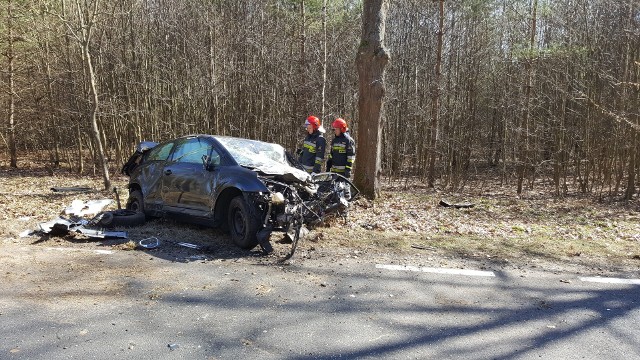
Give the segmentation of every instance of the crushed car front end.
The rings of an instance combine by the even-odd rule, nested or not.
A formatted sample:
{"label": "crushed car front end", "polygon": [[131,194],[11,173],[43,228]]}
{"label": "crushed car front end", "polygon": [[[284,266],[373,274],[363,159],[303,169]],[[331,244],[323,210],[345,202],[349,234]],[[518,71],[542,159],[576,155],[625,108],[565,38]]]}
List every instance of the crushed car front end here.
{"label": "crushed car front end", "polygon": [[314,226],[321,222],[329,215],[342,213],[349,207],[349,203],[358,196],[358,191],[346,178],[334,173],[322,173],[313,175],[308,182],[283,182],[270,178],[260,177],[270,191],[263,198],[266,209],[261,229],[257,234],[257,240],[266,251],[272,247],[268,243],[269,235],[274,231],[286,233],[294,244],[294,251],[303,226]]}

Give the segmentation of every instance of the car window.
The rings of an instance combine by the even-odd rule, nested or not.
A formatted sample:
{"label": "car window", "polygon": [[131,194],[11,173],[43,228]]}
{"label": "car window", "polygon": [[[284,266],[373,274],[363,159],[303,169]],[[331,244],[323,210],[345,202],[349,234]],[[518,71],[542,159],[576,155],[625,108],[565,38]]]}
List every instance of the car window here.
{"label": "car window", "polygon": [[178,144],[172,156],[172,161],[176,162],[187,163],[192,163],[201,164],[203,155],[208,155],[212,150],[212,145],[209,143],[199,138],[192,138]]}
{"label": "car window", "polygon": [[157,160],[163,161],[167,159],[173,146],[173,142],[162,145],[160,145],[152,149],[149,153],[147,159],[149,161],[159,161]]}

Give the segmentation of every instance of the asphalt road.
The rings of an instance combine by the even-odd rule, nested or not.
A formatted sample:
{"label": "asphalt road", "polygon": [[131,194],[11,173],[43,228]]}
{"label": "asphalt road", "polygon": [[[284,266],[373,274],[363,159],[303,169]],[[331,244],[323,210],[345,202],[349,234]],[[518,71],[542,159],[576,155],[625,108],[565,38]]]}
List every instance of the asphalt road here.
{"label": "asphalt road", "polygon": [[640,285],[587,282],[580,280],[580,274],[522,270],[467,269],[492,272],[469,275],[426,272],[417,264],[394,264],[417,266],[397,271],[364,256],[354,257],[299,259],[287,265],[258,261],[250,256],[237,258],[203,257],[195,253],[182,259],[160,257],[144,251],[96,251],[89,248],[73,249],[5,244],[0,246],[0,359],[314,359],[318,358],[463,359],[640,359]]}

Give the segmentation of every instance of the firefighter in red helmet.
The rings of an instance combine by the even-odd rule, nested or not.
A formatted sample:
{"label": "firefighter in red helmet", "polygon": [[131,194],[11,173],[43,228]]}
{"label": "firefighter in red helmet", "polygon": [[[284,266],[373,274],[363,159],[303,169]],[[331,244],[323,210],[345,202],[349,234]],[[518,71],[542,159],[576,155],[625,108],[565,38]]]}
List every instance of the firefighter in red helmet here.
{"label": "firefighter in red helmet", "polygon": [[331,143],[329,158],[327,162],[327,171],[333,172],[341,175],[348,179],[351,175],[352,166],[355,160],[355,143],[349,134],[347,124],[345,120],[341,118],[337,118],[332,124],[335,136]]}
{"label": "firefighter in red helmet", "polygon": [[299,160],[305,170],[309,173],[320,173],[325,154],[326,141],[323,135],[325,131],[319,119],[315,116],[312,115],[306,118],[305,125],[307,135],[304,140],[302,151],[300,154]]}

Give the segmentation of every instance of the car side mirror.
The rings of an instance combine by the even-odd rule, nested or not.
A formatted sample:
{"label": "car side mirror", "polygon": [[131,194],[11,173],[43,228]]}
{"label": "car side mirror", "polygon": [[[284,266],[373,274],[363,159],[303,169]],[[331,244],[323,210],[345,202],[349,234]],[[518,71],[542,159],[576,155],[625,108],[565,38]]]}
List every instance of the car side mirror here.
{"label": "car side mirror", "polygon": [[204,170],[209,171],[213,170],[215,167],[211,162],[211,158],[207,155],[202,155],[202,161]]}
{"label": "car side mirror", "polygon": [[219,155],[215,153],[212,155],[214,156],[202,155],[202,165],[206,171],[213,171],[219,164],[220,166],[220,155]]}

